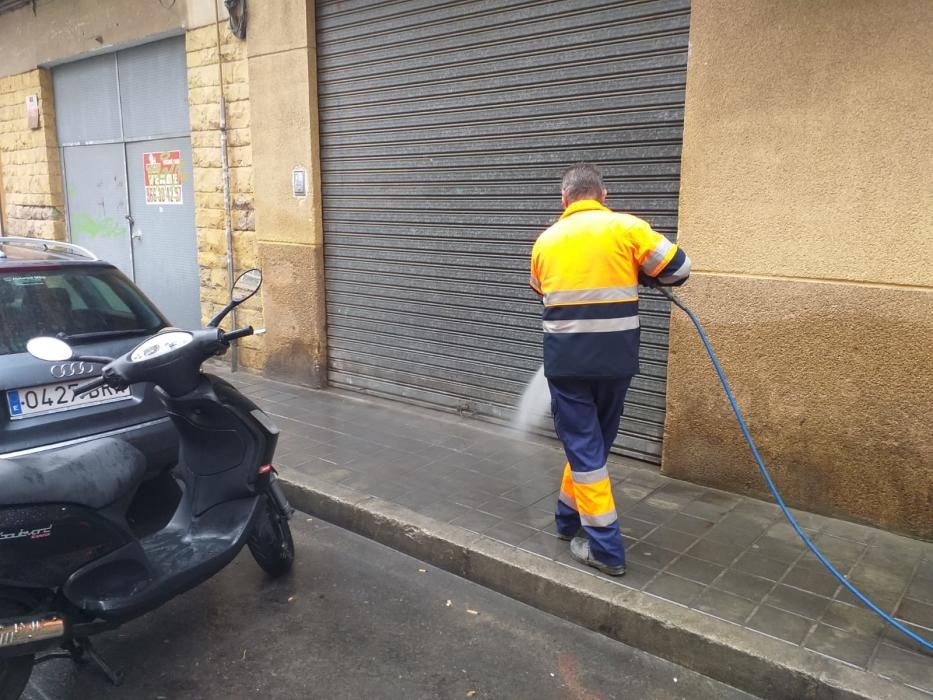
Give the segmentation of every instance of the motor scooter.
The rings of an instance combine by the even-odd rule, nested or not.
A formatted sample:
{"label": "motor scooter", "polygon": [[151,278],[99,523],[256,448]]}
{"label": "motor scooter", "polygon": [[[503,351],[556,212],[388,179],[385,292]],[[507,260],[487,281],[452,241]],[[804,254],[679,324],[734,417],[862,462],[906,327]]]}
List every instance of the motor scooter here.
{"label": "motor scooter", "polygon": [[229,304],[202,330],[164,329],[118,359],[76,355],[68,344],[56,338],[35,338],[27,344],[30,354],[52,363],[73,360],[103,364],[101,375],[75,389],[76,394],[123,388],[139,382],[151,382],[180,436],[179,462],[164,478],[144,481],[146,462],[141,452],[123,440],[102,438],[47,452],[0,461],[0,700],[16,700],[23,692],[35,663],[64,656],[97,665],[114,684],[122,679],[93,648],[90,638],[139,617],[217,574],[247,545],[258,564],[271,576],[282,576],[292,567],[294,548],[288,520],[292,511],[277,482],[272,462],[279,431],[267,415],[226,381],[200,370],[206,359],[224,354],[234,340],[254,334],[252,327],[225,332],[219,327],[225,316],[257,292],[263,279],[259,270],[249,270],[238,278]]}

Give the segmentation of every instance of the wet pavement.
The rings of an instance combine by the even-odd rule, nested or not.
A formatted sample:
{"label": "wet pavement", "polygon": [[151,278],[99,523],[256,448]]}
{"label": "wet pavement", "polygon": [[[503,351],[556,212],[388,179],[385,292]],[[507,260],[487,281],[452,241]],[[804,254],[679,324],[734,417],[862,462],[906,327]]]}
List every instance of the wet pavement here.
{"label": "wet pavement", "polygon": [[[861,606],[806,549],[773,504],[666,478],[646,464],[620,459],[609,466],[628,551],[628,574],[611,582],[624,588],[633,588],[815,654],[822,655],[933,695],[933,656]],[[276,461],[285,468],[398,504],[424,515],[550,559],[558,565],[582,568],[569,557],[567,544],[555,538],[552,513],[564,459],[557,443],[543,439],[520,439],[515,433],[489,424],[380,400],[291,386],[240,373],[234,380],[278,422],[283,432]],[[838,569],[881,606],[927,639],[933,638],[933,545],[849,522],[796,511],[797,520]]]}
{"label": "wet pavement", "polygon": [[245,697],[284,700],[383,698],[428,699],[466,698],[607,700],[617,698],[752,700],[751,696],[517,602],[360,537],[297,514],[293,522],[297,551],[296,571],[277,582],[265,577],[246,552],[215,578],[146,617],[97,639],[97,649],[126,674],[124,685],[116,689],[94,670],[77,670],[69,660],[53,660],[37,669],[25,700],[111,700],[237,700]]}

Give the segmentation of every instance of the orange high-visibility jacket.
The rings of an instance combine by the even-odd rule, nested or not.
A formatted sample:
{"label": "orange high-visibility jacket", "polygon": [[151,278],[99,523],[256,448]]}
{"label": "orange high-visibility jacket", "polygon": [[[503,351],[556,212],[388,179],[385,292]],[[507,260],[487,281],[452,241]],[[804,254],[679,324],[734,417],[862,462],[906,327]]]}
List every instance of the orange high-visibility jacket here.
{"label": "orange high-visibility jacket", "polygon": [[543,299],[544,361],[547,377],[617,378],[638,373],[639,329],[638,304],[638,271],[667,284],[680,284],[689,276],[691,263],[685,253],[641,219],[627,214],[614,212],[594,200],[580,200],[569,205],[558,221],[539,236],[532,250],[530,285]]}

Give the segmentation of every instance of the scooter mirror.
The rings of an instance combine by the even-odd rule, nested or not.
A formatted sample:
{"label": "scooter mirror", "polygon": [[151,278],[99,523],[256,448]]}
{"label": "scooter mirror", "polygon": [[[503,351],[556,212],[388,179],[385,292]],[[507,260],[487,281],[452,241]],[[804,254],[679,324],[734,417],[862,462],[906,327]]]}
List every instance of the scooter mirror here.
{"label": "scooter mirror", "polygon": [[73,350],[67,343],[59,339],[50,337],[37,337],[29,340],[27,344],[27,350],[30,354],[38,359],[52,362],[70,360],[73,356]]}
{"label": "scooter mirror", "polygon": [[260,289],[262,282],[262,274],[261,270],[253,268],[244,272],[236,279],[234,283],[231,297],[231,301],[235,303],[242,303],[254,295]]}

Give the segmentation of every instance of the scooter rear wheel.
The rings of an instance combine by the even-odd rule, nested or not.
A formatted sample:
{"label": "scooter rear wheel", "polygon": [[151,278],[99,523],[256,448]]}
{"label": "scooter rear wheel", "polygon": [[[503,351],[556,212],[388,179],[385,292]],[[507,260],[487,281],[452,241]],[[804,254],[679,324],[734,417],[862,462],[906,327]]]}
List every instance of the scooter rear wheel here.
{"label": "scooter rear wheel", "polygon": [[258,565],[271,577],[279,577],[291,570],[295,555],[294,544],[288,520],[276,511],[268,496],[266,496],[264,511],[261,515],[248,540],[248,547]]}
{"label": "scooter rear wheel", "polygon": [[[0,700],[18,700],[28,684],[34,664],[34,655],[29,655],[0,660]],[[18,601],[0,599],[0,617],[20,615],[27,613],[28,609]]]}

